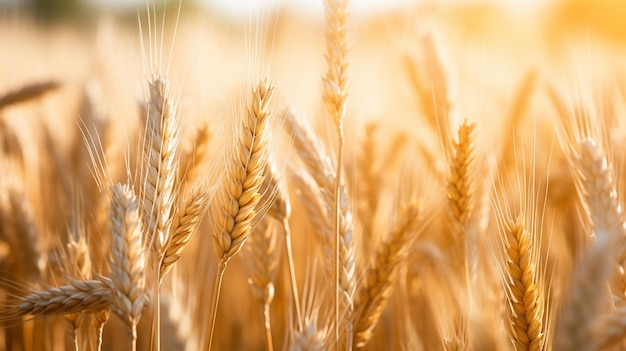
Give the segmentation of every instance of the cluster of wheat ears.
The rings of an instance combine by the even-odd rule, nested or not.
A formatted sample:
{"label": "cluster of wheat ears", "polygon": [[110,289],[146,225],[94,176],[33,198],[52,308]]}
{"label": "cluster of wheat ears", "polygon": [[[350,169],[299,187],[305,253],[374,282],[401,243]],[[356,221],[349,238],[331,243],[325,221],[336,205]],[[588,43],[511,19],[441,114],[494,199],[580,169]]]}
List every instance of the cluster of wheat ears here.
{"label": "cluster of wheat ears", "polygon": [[[277,43],[266,38],[287,33],[276,25],[247,40],[256,51],[243,85],[217,117],[198,118],[203,91],[194,95],[192,81],[179,90],[171,87],[170,59],[163,60],[165,24],[149,6],[147,25],[142,26],[142,64],[149,76],[145,100],[136,109],[103,111],[104,100],[90,80],[81,85],[78,102],[67,108],[69,122],[42,117],[68,96],[63,81],[36,82],[5,90],[0,99],[0,349],[7,350],[279,350],[578,350],[623,349],[626,345],[626,247],[621,184],[626,163],[623,95],[612,91],[601,95],[580,82],[573,93],[550,82],[535,70],[525,75],[495,119],[464,115],[453,95],[454,79],[432,34],[415,41],[418,55],[405,55],[401,71],[411,90],[405,94],[419,105],[413,120],[400,124],[419,133],[406,132],[392,123],[393,116],[352,123],[350,104],[368,103],[351,98],[351,68],[368,55],[353,44],[346,0],[325,0],[325,48],[316,113],[299,113],[291,105],[289,91],[280,91],[270,69],[258,69]],[[372,100],[384,99],[383,87],[369,87]],[[207,76],[209,83],[226,91],[227,84]],[[318,126],[330,126],[326,136]],[[538,96],[544,103],[536,110]]]}

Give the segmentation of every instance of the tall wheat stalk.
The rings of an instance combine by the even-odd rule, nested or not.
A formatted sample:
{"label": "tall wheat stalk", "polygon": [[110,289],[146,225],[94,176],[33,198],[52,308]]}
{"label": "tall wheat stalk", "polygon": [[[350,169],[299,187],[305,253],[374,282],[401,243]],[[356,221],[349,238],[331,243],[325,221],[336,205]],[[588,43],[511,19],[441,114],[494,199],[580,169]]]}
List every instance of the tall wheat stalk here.
{"label": "tall wheat stalk", "polygon": [[[345,0],[324,0],[324,7],[326,26],[326,50],[327,70],[324,80],[323,99],[326,105],[327,112],[337,129],[338,143],[335,184],[334,189],[333,226],[334,230],[335,282],[335,347],[351,349],[350,335],[352,331],[351,321],[353,310],[352,296],[342,296],[340,301],[340,257],[341,253],[340,248],[340,231],[341,221],[340,208],[341,204],[340,191],[343,162],[344,132],[343,125],[346,112],[346,106],[348,95],[347,83],[348,49],[347,8],[349,2]],[[346,329],[340,333],[340,324],[345,325]]]}
{"label": "tall wheat stalk", "polygon": [[257,206],[261,196],[259,192],[264,178],[264,171],[268,154],[268,145],[270,122],[270,114],[269,105],[272,94],[273,88],[267,80],[261,80],[254,88],[249,99],[247,114],[240,120],[241,128],[236,138],[234,152],[228,156],[227,173],[216,194],[215,205],[212,216],[214,226],[213,241],[218,260],[218,267],[216,272],[214,290],[211,302],[209,326],[207,332],[209,336],[205,345],[205,351],[211,349],[222,279],[229,260],[239,252],[250,234],[257,219]]}

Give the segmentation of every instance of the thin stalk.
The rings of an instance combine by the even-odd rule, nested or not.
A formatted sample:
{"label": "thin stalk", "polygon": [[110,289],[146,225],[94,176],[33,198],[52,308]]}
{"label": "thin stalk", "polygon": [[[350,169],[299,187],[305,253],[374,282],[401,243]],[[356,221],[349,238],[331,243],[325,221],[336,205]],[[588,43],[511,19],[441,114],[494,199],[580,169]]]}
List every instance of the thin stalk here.
{"label": "thin stalk", "polygon": [[131,351],[136,351],[137,349],[137,330],[136,325],[137,324],[133,323],[131,329],[130,348]]}
{"label": "thin stalk", "polygon": [[283,221],[283,225],[285,237],[285,243],[287,254],[288,261],[288,265],[290,276],[292,293],[294,297],[296,315],[298,323],[299,330],[303,330],[302,321],[303,321],[301,312],[299,295],[298,290],[296,278],[295,267],[293,258],[293,254],[291,238],[291,232],[287,217]]}
{"label": "thin stalk", "polygon": [[270,304],[266,302],[263,306],[264,324],[266,333],[267,349],[268,351],[272,351],[274,350],[271,330],[270,309]]}
{"label": "thin stalk", "polygon": [[100,323],[95,327],[95,331],[96,351],[101,351],[102,348],[103,336],[104,323]]}
{"label": "thin stalk", "polygon": [[209,336],[208,342],[205,346],[205,350],[210,351],[212,346],[213,337],[218,305],[222,282],[223,276],[227,266],[227,262],[220,262],[218,265],[215,277],[214,288],[213,294],[210,307],[210,321],[207,332],[208,332]]}
{"label": "thin stalk", "polygon": [[152,335],[153,333],[151,349],[153,351],[160,351],[160,266],[161,258],[159,257],[154,259],[155,265],[154,289],[153,293],[154,297],[153,301],[154,307],[154,311],[153,326]]}
{"label": "thin stalk", "polygon": [[334,220],[333,228],[335,239],[335,255],[334,259],[335,269],[335,280],[334,284],[335,294],[335,324],[335,349],[338,350],[339,342],[339,272],[340,252],[339,248],[340,232],[340,188],[342,172],[343,145],[344,145],[343,131],[340,127],[339,132],[339,146],[338,150],[336,179],[334,193],[334,212],[333,210]]}
{"label": "thin stalk", "polygon": [[78,344],[78,339],[77,328],[74,326],[71,331],[71,335],[73,346],[73,350],[75,351],[79,351]]}
{"label": "thin stalk", "polygon": [[101,351],[102,347],[103,339],[103,332],[104,326],[108,320],[109,316],[109,310],[104,310],[94,314],[94,318],[92,323],[95,330],[95,351]]}

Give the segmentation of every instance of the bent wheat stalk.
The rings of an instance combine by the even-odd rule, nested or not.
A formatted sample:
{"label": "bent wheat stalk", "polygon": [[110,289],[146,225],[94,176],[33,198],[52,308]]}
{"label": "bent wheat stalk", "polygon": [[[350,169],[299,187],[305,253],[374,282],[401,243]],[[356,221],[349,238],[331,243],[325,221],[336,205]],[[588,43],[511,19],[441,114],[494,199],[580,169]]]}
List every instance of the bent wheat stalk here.
{"label": "bent wheat stalk", "polygon": [[[351,347],[351,340],[344,341],[340,336],[339,327],[340,323],[350,329],[353,308],[350,296],[345,307],[340,308],[340,257],[342,253],[340,249],[340,230],[341,222],[340,208],[342,200],[340,194],[343,158],[343,149],[345,142],[343,123],[346,112],[346,104],[348,96],[347,81],[347,72],[348,62],[347,58],[348,48],[347,13],[348,0],[325,0],[324,4],[326,28],[326,49],[327,71],[324,78],[323,99],[326,105],[328,115],[331,117],[337,129],[338,140],[339,140],[337,153],[336,174],[334,189],[333,225],[334,241],[334,253],[335,281],[334,285],[335,295],[335,348],[339,347],[342,349]],[[340,316],[340,309],[345,309],[345,313]]]}

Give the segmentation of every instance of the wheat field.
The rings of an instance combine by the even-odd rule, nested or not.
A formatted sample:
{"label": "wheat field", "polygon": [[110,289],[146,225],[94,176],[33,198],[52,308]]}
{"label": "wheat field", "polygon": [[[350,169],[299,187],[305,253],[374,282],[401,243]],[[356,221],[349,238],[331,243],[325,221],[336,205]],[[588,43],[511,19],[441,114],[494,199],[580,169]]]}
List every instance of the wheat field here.
{"label": "wheat field", "polygon": [[531,5],[490,2],[455,3],[421,2],[398,11],[358,12],[345,0],[320,0],[321,19],[288,7],[252,12],[246,20],[229,19],[189,2],[152,3],[126,14],[84,13],[82,18],[48,22],[21,10],[0,13],[0,265],[0,350],[626,350],[626,231],[623,209],[626,166],[626,25],[622,24],[626,8],[621,2],[572,0]]}

